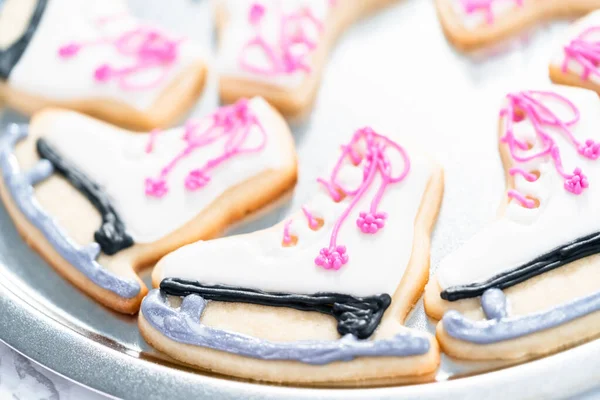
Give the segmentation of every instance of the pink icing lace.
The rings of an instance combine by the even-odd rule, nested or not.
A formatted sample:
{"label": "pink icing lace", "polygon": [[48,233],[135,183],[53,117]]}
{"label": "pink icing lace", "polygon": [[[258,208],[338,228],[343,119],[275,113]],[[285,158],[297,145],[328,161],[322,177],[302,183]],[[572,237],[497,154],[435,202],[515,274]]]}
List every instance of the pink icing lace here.
{"label": "pink icing lace", "polygon": [[562,71],[567,73],[569,60],[573,60],[577,62],[582,66],[583,70],[581,77],[583,79],[588,79],[591,74],[594,74],[600,77],[600,72],[598,68],[600,64],[600,40],[593,41],[589,40],[588,36],[596,33],[600,33],[600,26],[595,26],[584,30],[579,36],[574,39],[564,48],[565,56],[562,66]]}
{"label": "pink icing lace", "polygon": [[[494,21],[494,16],[492,8],[494,3],[499,0],[460,0],[463,6],[466,13],[470,14],[481,11],[485,12],[487,22],[491,25]],[[522,6],[524,0],[504,0],[507,1],[514,1],[518,6]]]}
{"label": "pink icing lace", "polygon": [[291,218],[290,220],[286,221],[284,225],[284,229],[283,242],[284,245],[288,245],[292,244],[293,241],[292,236],[290,232],[290,228],[291,224],[293,221]]}
{"label": "pink icing lace", "polygon": [[152,130],[149,134],[149,139],[145,149],[146,153],[150,153],[152,152],[154,148],[154,144],[156,140],[156,138],[161,131],[161,130],[157,128]]}
{"label": "pink icing lace", "polygon": [[[198,122],[187,122],[183,139],[186,145],[184,149],[173,158],[161,171],[157,178],[145,178],[145,191],[148,196],[161,197],[168,193],[167,177],[180,161],[186,158],[196,150],[221,140],[224,142],[222,153],[214,158],[210,159],[202,167],[189,171],[185,181],[186,189],[192,191],[202,188],[210,182],[210,171],[232,158],[243,154],[261,152],[264,148],[267,141],[266,133],[261,123],[248,106],[248,100],[243,99],[232,105],[223,107],[207,118],[212,120],[204,130],[198,132],[199,128],[204,125]],[[260,143],[254,147],[244,148],[244,145],[249,137],[253,127],[257,127],[261,137]],[[158,131],[154,131],[150,136],[146,149],[148,153],[153,151]]]}
{"label": "pink icing lace", "polygon": [[[370,128],[363,128],[355,133],[349,143],[342,147],[342,152],[328,180],[317,179],[327,189],[334,201],[338,202],[347,197],[352,197],[351,201],[335,223],[330,239],[329,246],[322,249],[315,260],[315,264],[324,268],[337,270],[348,262],[349,257],[345,246],[337,244],[337,237],[340,229],[351,212],[372,185],[377,174],[381,177],[381,183],[371,203],[369,212],[360,212],[356,223],[361,231],[368,234],[374,234],[385,226],[386,213],[378,211],[379,204],[388,186],[402,181],[410,171],[410,161],[408,155],[402,147],[388,138],[376,133]],[[357,188],[352,190],[344,188],[338,180],[338,174],[347,159],[355,165],[362,166],[363,174],[362,182]],[[388,151],[396,151],[404,161],[403,169],[397,176],[393,176],[392,166],[387,154]],[[364,145],[366,149],[364,159],[357,151],[358,145]]]}
{"label": "pink icing lace", "polygon": [[[507,144],[512,158],[518,162],[526,162],[546,156],[550,156],[557,171],[564,179],[564,189],[576,195],[581,194],[589,185],[587,178],[579,167],[570,174],[564,171],[558,146],[546,128],[558,129],[575,147],[580,155],[595,161],[600,155],[599,146],[592,140],[588,140],[584,143],[579,142],[574,136],[570,128],[578,122],[580,118],[579,110],[570,100],[556,93],[540,91],[525,91],[507,95],[508,105],[500,111],[500,116],[504,119],[505,133],[501,141]],[[516,138],[513,131],[513,124],[526,118],[530,120],[536,133],[537,138],[543,145],[543,149],[532,153],[529,144]],[[561,103],[571,110],[573,117],[569,120],[564,121],[542,102],[543,98],[551,98]],[[535,201],[521,194],[515,190],[508,190],[508,196],[520,202],[524,207],[531,208],[535,207]],[[529,182],[537,181],[537,176],[519,168],[510,168],[509,173],[514,176],[518,174],[523,176]]]}
{"label": "pink icing lace", "polygon": [[[267,11],[265,6],[257,2],[250,7],[249,16],[249,21],[258,31],[257,35],[245,44],[241,52],[239,61],[241,68],[251,73],[268,76],[273,76],[281,74],[291,74],[300,69],[308,74],[311,70],[307,56],[316,48],[317,43],[308,36],[305,29],[310,25],[321,33],[324,25],[312,12],[309,7],[304,7],[291,14],[284,14],[281,19],[277,46],[270,45],[260,32],[260,26],[264,16]],[[268,60],[268,66],[257,66],[248,61],[248,53],[252,48],[257,48],[265,54]],[[330,5],[334,4],[330,0]]]}
{"label": "pink icing lace", "polygon": [[314,230],[318,228],[319,227],[319,223],[318,219],[313,216],[307,209],[304,205],[302,209],[303,212],[308,221],[309,227]]}
{"label": "pink icing lace", "polygon": [[[111,80],[116,80],[122,90],[143,90],[155,87],[163,81],[177,58],[178,47],[182,40],[171,40],[158,30],[148,27],[141,27],[128,31],[116,38],[104,38],[89,42],[73,42],[65,45],[58,50],[59,56],[66,59],[75,56],[85,47],[108,45],[113,46],[119,55],[134,58],[133,64],[125,67],[116,67],[106,63],[97,67],[94,73],[95,80],[99,82],[107,82]],[[162,68],[162,73],[156,78],[150,82],[142,83],[135,83],[131,78],[138,73],[153,68]],[[103,19],[100,24],[107,23]]]}

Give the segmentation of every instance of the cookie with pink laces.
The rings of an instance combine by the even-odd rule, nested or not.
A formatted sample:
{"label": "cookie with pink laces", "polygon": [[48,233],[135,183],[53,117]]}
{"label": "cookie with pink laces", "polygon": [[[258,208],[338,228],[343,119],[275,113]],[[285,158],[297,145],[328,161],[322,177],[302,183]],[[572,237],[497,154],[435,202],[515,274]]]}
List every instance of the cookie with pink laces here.
{"label": "cookie with pink laces", "polygon": [[9,125],[0,148],[0,195],[20,233],[57,271],[81,290],[107,307],[123,313],[136,314],[147,289],[136,273],[141,269],[152,266],[164,255],[186,244],[219,236],[228,227],[277,200],[294,186],[296,179],[296,158],[291,132],[280,114],[259,97],[222,107],[203,117],[191,120],[181,127],[144,133],[129,131],[72,111],[50,109],[35,114],[29,125]]}
{"label": "cookie with pink laces", "polygon": [[600,7],[600,0],[448,0],[436,0],[436,4],[439,20],[447,38],[454,46],[463,51],[472,51],[504,41],[548,20],[583,15]]}
{"label": "cookie with pink laces", "polygon": [[288,384],[362,386],[382,382],[418,382],[432,379],[439,363],[439,348],[432,335],[404,327],[404,321],[421,294],[428,277],[430,234],[436,219],[443,191],[442,169],[421,152],[396,136],[366,127],[356,131],[338,148],[322,151],[332,167],[314,182],[313,197],[274,227],[248,234],[192,243],[168,254],[157,263],[152,275],[154,288],[142,302],[139,325],[144,338],[154,347],[187,364],[235,377]]}
{"label": "cookie with pink laces", "polygon": [[203,90],[206,73],[203,51],[192,40],[181,35],[141,21],[131,15],[124,0],[89,1],[71,0],[6,0],[0,15],[0,98],[4,98],[9,106],[25,114],[30,114],[50,106],[76,110],[121,126],[141,131],[170,125],[189,110]]}
{"label": "cookie with pink laces", "polygon": [[513,362],[536,358],[580,344],[600,336],[600,283],[596,280],[600,248],[600,210],[596,205],[600,192],[600,103],[596,93],[583,89],[551,84],[549,88],[508,93],[499,109],[499,145],[507,180],[507,188],[500,201],[499,216],[442,260],[427,286],[424,300],[426,312],[438,321],[437,337],[445,353],[458,358],[476,360],[509,360]]}
{"label": "cookie with pink laces", "polygon": [[221,100],[232,103],[241,97],[262,96],[289,118],[304,117],[311,109],[320,86],[321,76],[329,54],[338,36],[356,20],[373,10],[380,8],[394,0],[245,0],[217,0],[216,5],[216,18],[219,35],[219,46],[217,64],[220,76],[219,85]]}

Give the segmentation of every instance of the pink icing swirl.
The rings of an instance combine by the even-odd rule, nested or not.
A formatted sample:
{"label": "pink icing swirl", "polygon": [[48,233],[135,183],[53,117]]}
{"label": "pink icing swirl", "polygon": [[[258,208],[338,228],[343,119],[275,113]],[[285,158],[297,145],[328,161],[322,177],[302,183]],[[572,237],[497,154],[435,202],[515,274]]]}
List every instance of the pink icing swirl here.
{"label": "pink icing swirl", "polygon": [[[223,141],[223,149],[221,154],[209,160],[199,168],[189,171],[184,183],[186,190],[195,191],[209,184],[211,171],[231,159],[242,154],[261,152],[266,145],[267,139],[266,133],[261,123],[249,107],[248,100],[243,99],[232,105],[223,107],[207,118],[210,121],[202,120],[198,122],[191,121],[186,124],[184,136],[185,148],[172,159],[167,165],[163,167],[158,177],[154,178],[149,177],[145,179],[146,195],[154,197],[162,197],[168,192],[167,177],[180,161],[186,158],[196,150],[219,141]],[[260,142],[253,147],[244,147],[252,130],[256,127],[261,136]],[[151,153],[156,143],[156,132],[150,135],[146,151]]]}
{"label": "pink icing swirl", "polygon": [[464,9],[467,14],[472,14],[476,12],[484,12],[488,23],[491,24],[494,22],[493,4],[498,1],[513,1],[519,6],[523,6],[523,0],[460,0],[461,3]]}
{"label": "pink icing swirl", "polygon": [[[157,86],[165,79],[178,57],[178,48],[182,40],[172,40],[155,28],[147,27],[140,27],[129,31],[116,38],[103,38],[95,41],[85,42],[71,42],[61,47],[58,51],[60,58],[68,59],[77,56],[85,47],[102,46],[112,46],[119,55],[132,58],[133,64],[123,67],[116,67],[108,63],[98,66],[94,72],[95,81],[101,82],[116,81],[122,90],[146,90]],[[162,69],[156,78],[149,82],[137,83],[132,79],[137,73],[156,68]],[[103,24],[108,21],[103,20],[98,23]]]}
{"label": "pink icing swirl", "polygon": [[[256,2],[251,5],[248,18],[251,24],[256,28],[257,34],[244,45],[240,54],[239,63],[242,69],[254,74],[269,76],[294,73],[299,70],[309,73],[311,69],[307,57],[317,48],[317,42],[308,36],[307,29],[312,27],[319,33],[323,31],[323,22],[315,16],[309,7],[304,7],[290,14],[282,14],[279,31],[276,45],[270,45],[261,32],[261,26],[265,16],[268,11],[263,4]],[[267,58],[268,62],[266,66],[256,65],[249,61],[248,53],[254,49],[259,49]]]}
{"label": "pink icing swirl", "polygon": [[[356,223],[362,232],[368,234],[374,234],[384,227],[384,222],[387,216],[384,212],[377,211],[379,204],[388,186],[403,181],[410,171],[410,160],[403,147],[386,137],[375,132],[370,128],[363,128],[355,133],[349,143],[342,147],[342,152],[328,180],[317,179],[326,188],[334,201],[338,202],[346,198],[352,198],[335,223],[330,239],[329,246],[322,249],[315,260],[315,264],[326,269],[338,270],[350,260],[346,247],[337,243],[337,236],[343,224],[351,212],[375,181],[376,176],[380,177],[381,183],[371,203],[369,211],[360,213]],[[338,179],[338,174],[341,168],[347,160],[358,167],[362,167],[363,175],[361,184],[355,189],[344,188]],[[388,155],[389,150],[397,152],[403,160],[402,170],[398,175],[393,176],[392,165]],[[366,155],[362,158],[358,151],[359,146],[364,146]]]}
{"label": "pink icing swirl", "polygon": [[[576,195],[580,195],[589,185],[587,178],[579,167],[571,173],[567,173],[563,168],[558,145],[551,135],[549,129],[560,132],[577,150],[579,154],[589,159],[594,160],[598,159],[597,146],[591,139],[581,144],[570,129],[580,120],[580,114],[578,109],[569,99],[554,92],[542,91],[524,91],[507,95],[507,106],[501,110],[500,115],[504,122],[505,132],[501,141],[507,144],[511,157],[518,162],[525,162],[550,156],[556,170],[564,178],[564,189]],[[532,123],[537,139],[543,146],[541,150],[532,151],[529,144],[519,140],[514,135],[513,127],[515,122],[519,122],[524,119],[528,119]],[[563,120],[544,104],[544,99],[551,99],[564,106],[572,112],[572,118],[568,120]],[[526,208],[534,208],[536,202],[513,189],[508,192],[509,197],[518,201]],[[513,176],[517,174],[521,175],[529,182],[537,181],[537,176],[520,168],[512,168],[508,171]]]}

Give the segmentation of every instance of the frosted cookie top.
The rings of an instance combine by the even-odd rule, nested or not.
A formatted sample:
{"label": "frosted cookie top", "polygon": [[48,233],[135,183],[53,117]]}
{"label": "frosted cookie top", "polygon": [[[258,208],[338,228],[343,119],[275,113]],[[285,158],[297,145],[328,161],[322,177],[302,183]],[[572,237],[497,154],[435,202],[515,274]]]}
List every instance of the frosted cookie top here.
{"label": "frosted cookie top", "polygon": [[327,19],[336,2],[331,0],[263,0],[247,1],[243,3],[233,0],[222,0],[216,4],[225,9],[228,19],[221,33],[218,57],[218,66],[223,76],[261,81],[279,86],[294,87],[301,85],[307,75],[311,73],[314,61],[313,54],[319,45],[327,23]]}
{"label": "frosted cookie top", "polygon": [[433,170],[431,161],[414,149],[405,149],[395,139],[378,135],[372,130],[366,128],[357,132],[350,143],[342,147],[342,157],[332,154],[333,168],[330,176],[322,180],[314,197],[300,210],[275,227],[263,231],[188,245],[166,256],[160,263],[161,279],[170,277],[198,281],[204,284],[224,285],[275,292],[308,294],[324,292],[363,296],[394,293],[408,265],[412,253],[416,218]]}
{"label": "frosted cookie top", "polygon": [[102,99],[120,101],[140,109],[148,108],[183,70],[191,64],[199,61],[202,54],[201,50],[189,40],[140,23],[130,14],[123,0],[106,0],[99,2],[72,0],[48,0],[40,19],[22,55],[8,76],[8,82],[14,89],[45,98],[67,101]]}
{"label": "frosted cookie top", "polygon": [[216,113],[205,118],[190,122],[184,127],[161,131],[155,131],[149,135],[135,134],[113,128],[75,113],[69,113],[60,118],[56,118],[43,137],[63,156],[103,188],[124,220],[127,231],[136,243],[147,243],[160,239],[188,222],[227,190],[268,170],[281,168],[291,162],[288,155],[281,150],[287,148],[282,135],[276,132],[275,117],[269,105],[259,97],[248,102],[244,101],[221,109]]}
{"label": "frosted cookie top", "polygon": [[600,195],[600,164],[597,160],[600,155],[600,103],[595,92],[569,87],[553,86],[547,91],[532,91],[516,92],[508,95],[501,113],[502,145],[511,158],[512,166],[508,172],[514,179],[514,188],[507,192],[509,201],[503,215],[442,261],[438,270],[438,281],[443,289],[483,282],[534,260],[560,247],[600,230],[600,210],[595,204]]}

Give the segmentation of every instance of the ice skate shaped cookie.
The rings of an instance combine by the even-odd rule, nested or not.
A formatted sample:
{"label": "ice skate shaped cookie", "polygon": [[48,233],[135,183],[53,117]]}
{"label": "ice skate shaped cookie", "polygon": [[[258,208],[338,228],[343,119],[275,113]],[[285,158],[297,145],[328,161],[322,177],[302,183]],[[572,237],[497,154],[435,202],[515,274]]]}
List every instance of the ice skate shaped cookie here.
{"label": "ice skate shaped cookie", "polygon": [[123,0],[86,1],[82,0],[6,0],[0,10],[0,97],[10,106],[26,114],[32,114],[44,107],[55,106],[76,110],[127,128],[144,131],[167,126],[174,122],[194,104],[204,86],[206,67],[202,59],[202,51],[191,40],[142,23],[131,16]]}
{"label": "ice skate shaped cookie", "polygon": [[362,16],[395,1],[391,0],[236,0],[217,0],[215,4],[219,39],[218,67],[220,75],[220,94],[223,101],[229,103],[243,97],[259,95],[264,97],[287,117],[295,119],[302,117],[310,111],[320,85],[321,75],[329,54],[337,38],[345,29]]}
{"label": "ice skate shaped cookie", "polygon": [[550,64],[549,69],[550,78],[556,83],[587,88],[600,93],[600,11],[595,11],[574,23],[569,30],[565,39],[561,44]]}
{"label": "ice skate shaped cookie", "polygon": [[[190,244],[164,257],[153,271],[153,285],[161,287],[150,292],[142,303],[139,325],[144,338],[156,348],[189,365],[247,379],[308,385],[333,385],[351,386],[431,380],[439,362],[438,344],[430,335],[401,326],[420,295],[428,276],[430,234],[440,205],[443,188],[442,170],[419,151],[402,147],[398,142],[366,128],[357,131],[343,148],[330,176],[319,180],[319,192],[296,213],[272,228],[249,234]],[[182,297],[180,308],[175,303]]]}
{"label": "ice skate shaped cookie", "polygon": [[66,278],[81,290],[110,308],[125,313],[136,313],[147,289],[136,274],[137,270],[152,265],[163,256],[183,245],[217,236],[229,225],[274,200],[292,187],[296,178],[296,162],[292,137],[282,117],[262,99],[257,98],[222,108],[207,117],[188,122],[184,127],[144,134],[128,131],[71,111],[47,110],[35,115],[28,127],[11,125],[4,136],[0,154],[2,176],[0,195],[23,238]]}
{"label": "ice skate shaped cookie", "polygon": [[600,284],[596,278],[600,247],[600,212],[595,200],[600,196],[600,102],[596,93],[582,89],[553,85],[549,91],[525,91],[508,94],[500,115],[500,149],[506,172],[508,191],[499,218],[442,261],[436,274],[427,286],[425,298],[426,311],[432,317],[442,319],[437,328],[437,335],[443,350],[453,356],[469,359],[503,359],[520,360],[533,358],[563,349],[600,335]]}
{"label": "ice skate shaped cookie", "polygon": [[436,0],[437,10],[441,25],[448,40],[457,48],[464,51],[472,51],[507,39],[535,25],[551,19],[582,15],[600,7],[600,0],[457,0]]}

